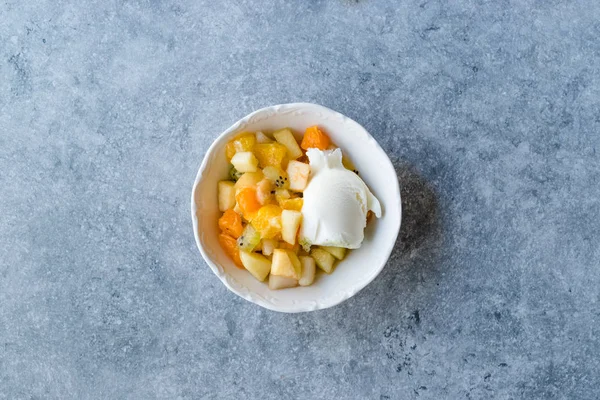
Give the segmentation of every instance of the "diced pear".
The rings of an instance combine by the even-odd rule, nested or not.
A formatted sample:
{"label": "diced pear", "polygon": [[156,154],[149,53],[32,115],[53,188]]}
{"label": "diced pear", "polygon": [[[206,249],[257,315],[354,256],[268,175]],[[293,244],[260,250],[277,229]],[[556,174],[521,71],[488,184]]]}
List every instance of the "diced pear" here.
{"label": "diced pear", "polygon": [[302,218],[302,213],[298,211],[288,210],[283,210],[281,215],[282,229],[282,237],[284,241],[292,245],[296,244],[296,237]]}
{"label": "diced pear", "polygon": [[255,253],[249,253],[244,251],[240,251],[240,257],[242,264],[254,277],[260,281],[264,281],[270,271],[271,267],[271,262],[265,257],[259,254]]}
{"label": "diced pear", "polygon": [[310,166],[307,164],[292,160],[288,162],[287,172],[289,179],[289,186],[291,190],[296,191],[302,191],[306,188],[310,172]]}
{"label": "diced pear", "polygon": [[310,254],[314,259],[318,267],[328,274],[332,272],[335,259],[333,255],[332,255],[326,251],[319,248],[312,249]]}
{"label": "diced pear", "polygon": [[238,152],[231,158],[231,163],[234,167],[234,168],[240,172],[256,172],[258,168],[258,160],[252,152]]}
{"label": "diced pear", "polygon": [[316,267],[315,261],[312,257],[308,256],[301,256],[299,257],[302,267],[302,271],[301,276],[298,283],[302,286],[308,286],[312,284],[314,280],[315,273]]}
{"label": "diced pear", "polygon": [[321,248],[328,252],[332,255],[339,260],[343,260],[346,254],[347,250],[346,248],[341,247],[321,246]]}
{"label": "diced pear", "polygon": [[223,212],[236,206],[236,202],[235,197],[235,185],[233,181],[228,181],[224,180],[218,182],[218,199],[219,211]]}
{"label": "diced pear", "polygon": [[290,129],[286,128],[277,131],[273,133],[273,135],[276,141],[284,145],[287,149],[287,155],[290,160],[294,160],[302,156],[303,153],[299,145]]}
{"label": "diced pear", "polygon": [[255,133],[257,143],[261,144],[266,143],[271,143],[274,141],[262,132],[259,131]]}
{"label": "diced pear", "polygon": [[291,250],[286,250],[291,261],[295,271],[298,279],[301,277],[301,271],[302,265],[295,251]]}
{"label": "diced pear", "polygon": [[235,190],[236,194],[242,189],[248,187],[256,188],[257,185],[264,177],[263,173],[259,171],[255,172],[249,172],[245,173],[239,178],[235,184]]}
{"label": "diced pear", "polygon": [[[290,257],[290,252],[282,249],[274,249],[273,254],[271,269],[271,274],[295,279],[299,279],[301,271],[296,267],[301,266],[298,259],[298,265],[293,265],[295,264]],[[297,260],[297,255],[295,261]]]}
{"label": "diced pear", "polygon": [[270,180],[266,178],[257,183],[256,191],[257,199],[262,206],[270,202],[273,197],[273,184]]}
{"label": "diced pear", "polygon": [[263,239],[262,242],[262,251],[263,255],[268,256],[272,255],[274,250],[278,245],[278,241],[271,239]]}
{"label": "diced pear", "polygon": [[269,287],[271,290],[275,290],[294,287],[298,286],[298,280],[296,279],[275,275],[270,274],[269,279]]}

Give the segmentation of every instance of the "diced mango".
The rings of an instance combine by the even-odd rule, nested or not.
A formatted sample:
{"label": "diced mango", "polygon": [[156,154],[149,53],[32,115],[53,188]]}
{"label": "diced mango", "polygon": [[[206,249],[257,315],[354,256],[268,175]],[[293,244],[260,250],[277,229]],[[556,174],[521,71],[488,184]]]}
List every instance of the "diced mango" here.
{"label": "diced mango", "polygon": [[278,205],[269,204],[260,208],[252,220],[252,225],[260,234],[263,239],[272,239],[281,233],[282,226],[281,223],[281,216],[282,210]]}
{"label": "diced mango", "polygon": [[312,126],[307,128],[301,144],[302,149],[317,148],[321,150],[326,150],[329,146],[331,142],[329,137],[324,133],[320,130],[318,126]]}
{"label": "diced mango", "polygon": [[301,198],[295,198],[291,199],[281,199],[279,202],[280,207],[285,210],[301,211],[302,209],[303,203],[303,199]]}
{"label": "diced mango", "polygon": [[226,144],[226,157],[229,162],[237,152],[251,152],[256,144],[256,137],[253,133],[245,132],[230,141]]}
{"label": "diced mango", "polygon": [[281,168],[282,166],[282,162],[286,156],[287,152],[287,148],[283,145],[278,143],[264,143],[262,144],[258,144],[254,146],[254,153],[258,161],[261,168],[264,168],[268,166],[275,166]]}

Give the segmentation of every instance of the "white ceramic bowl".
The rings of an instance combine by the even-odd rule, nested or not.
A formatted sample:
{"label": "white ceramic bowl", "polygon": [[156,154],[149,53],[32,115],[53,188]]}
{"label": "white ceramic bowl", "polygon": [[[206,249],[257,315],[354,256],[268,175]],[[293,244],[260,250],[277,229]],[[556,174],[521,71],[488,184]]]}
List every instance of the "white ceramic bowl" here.
{"label": "white ceramic bowl", "polygon": [[[228,289],[245,299],[268,309],[283,312],[306,312],[331,307],[351,297],[373,280],[384,267],[393,249],[401,225],[401,202],[398,181],[394,167],[386,154],[374,139],[360,124],[345,116],[322,106],[308,103],[295,103],[272,106],[258,110],[241,119],[219,136],[208,150],[198,172],[192,192],[191,209],[194,233],[197,245],[205,261]],[[269,289],[266,283],[259,282],[247,271],[237,268],[221,248],[218,241],[219,228],[217,222],[220,215],[217,202],[217,182],[228,177],[229,165],[225,157],[225,144],[237,134],[244,131],[271,131],[284,127],[291,127],[299,136],[308,126],[319,125],[354,163],[362,178],[382,204],[383,213],[380,219],[372,219],[366,228],[364,241],[360,249],[350,251],[345,259],[339,262],[331,275],[319,274],[313,285],[275,291]]]}

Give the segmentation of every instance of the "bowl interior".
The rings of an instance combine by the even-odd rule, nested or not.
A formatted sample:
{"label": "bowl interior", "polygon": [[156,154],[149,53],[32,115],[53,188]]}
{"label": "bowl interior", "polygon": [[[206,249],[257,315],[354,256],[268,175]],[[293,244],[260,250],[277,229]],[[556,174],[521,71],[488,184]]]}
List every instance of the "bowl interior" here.
{"label": "bowl interior", "polygon": [[[246,299],[269,309],[287,312],[309,311],[333,306],[353,295],[374,279],[384,266],[392,250],[399,231],[401,214],[398,181],[394,168],[386,154],[362,126],[341,114],[314,104],[299,103],[269,107],[255,112],[239,121],[221,135],[213,144],[206,155],[196,179],[192,199],[192,215],[196,240],[200,251],[211,268],[229,289]],[[220,247],[217,237],[219,232],[217,221],[220,215],[217,202],[217,182],[228,177],[229,165],[225,157],[225,146],[228,140],[243,131],[263,131],[268,132],[288,126],[300,137],[306,128],[312,125],[318,125],[326,131],[336,145],[353,161],[362,178],[382,204],[383,212],[382,218],[371,220],[366,229],[364,242],[360,249],[350,251],[345,259],[339,262],[331,276],[323,273],[318,274],[315,282],[312,286],[272,291],[264,282],[259,282],[246,271],[236,267]]]}

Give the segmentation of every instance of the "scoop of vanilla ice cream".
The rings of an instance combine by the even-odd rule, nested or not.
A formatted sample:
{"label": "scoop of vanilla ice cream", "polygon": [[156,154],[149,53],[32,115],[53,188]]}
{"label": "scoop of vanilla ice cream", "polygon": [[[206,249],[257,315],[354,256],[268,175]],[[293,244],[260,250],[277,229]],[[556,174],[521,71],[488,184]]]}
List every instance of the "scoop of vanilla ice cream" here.
{"label": "scoop of vanilla ice cream", "polygon": [[300,232],[300,242],[304,245],[320,245],[342,247],[353,249],[359,248],[364,238],[364,231],[367,213],[370,209],[379,219],[381,215],[381,206],[378,200],[371,192],[362,179],[355,173],[346,169],[342,163],[342,153],[339,148],[332,151],[323,151],[312,148],[307,150],[311,170],[309,182],[303,193],[304,200],[302,210],[303,220]]}

